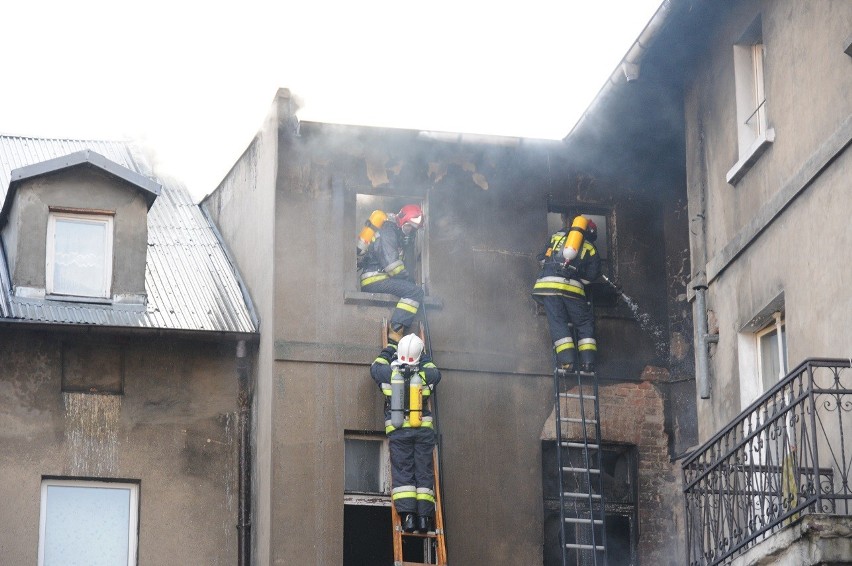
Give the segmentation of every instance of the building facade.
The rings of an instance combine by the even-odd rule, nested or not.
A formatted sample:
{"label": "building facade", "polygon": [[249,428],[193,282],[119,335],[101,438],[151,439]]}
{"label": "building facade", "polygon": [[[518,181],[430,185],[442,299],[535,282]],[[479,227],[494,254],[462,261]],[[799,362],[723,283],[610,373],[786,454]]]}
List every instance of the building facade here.
{"label": "building facade", "polygon": [[170,181],[157,179],[127,144],[115,142],[0,136],[0,178],[4,202],[0,216],[0,366],[0,492],[5,503],[0,514],[0,564],[235,564],[241,551],[240,514],[246,499],[240,479],[240,449],[247,444],[248,361],[257,335],[257,324],[221,243],[184,188]]}
{"label": "building facade", "polygon": [[[230,248],[263,323],[258,350],[253,491],[253,529],[257,563],[342,564],[391,563],[391,527],[383,442],[382,398],[367,370],[382,346],[381,334],[396,298],[359,292],[354,239],[372,209],[394,211],[413,201],[425,209],[426,227],[420,234],[420,282],[424,284],[429,346],[444,377],[437,391],[443,501],[449,562],[469,564],[553,564],[558,556],[558,510],[554,510],[552,347],[545,318],[530,294],[539,267],[536,258],[553,231],[547,222],[563,212],[598,216],[606,275],[621,282],[630,304],[603,285],[595,289],[604,437],[609,465],[606,481],[618,494],[608,511],[613,549],[623,563],[678,564],[682,551],[678,533],[680,499],[674,455],[694,443],[691,319],[686,299],[688,243],[683,185],[666,178],[603,176],[596,170],[575,168],[562,143],[299,122],[289,92],[280,90],[262,129],[217,189],[201,202]],[[356,482],[359,472],[372,478],[367,486]]]}

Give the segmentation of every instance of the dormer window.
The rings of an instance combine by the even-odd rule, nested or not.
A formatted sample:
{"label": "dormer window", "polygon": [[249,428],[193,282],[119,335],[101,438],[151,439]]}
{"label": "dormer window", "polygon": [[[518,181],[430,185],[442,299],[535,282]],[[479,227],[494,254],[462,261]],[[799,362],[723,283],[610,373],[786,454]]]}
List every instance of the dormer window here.
{"label": "dormer window", "polygon": [[113,216],[109,214],[100,214],[50,210],[47,229],[46,270],[46,294],[53,295],[108,299],[111,295],[112,267],[113,263]]}

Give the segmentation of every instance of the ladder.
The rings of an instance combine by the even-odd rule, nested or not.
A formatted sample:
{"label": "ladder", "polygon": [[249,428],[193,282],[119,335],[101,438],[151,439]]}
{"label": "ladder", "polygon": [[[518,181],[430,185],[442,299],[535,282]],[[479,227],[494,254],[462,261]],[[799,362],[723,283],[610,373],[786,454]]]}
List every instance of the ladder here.
{"label": "ladder", "polygon": [[560,515],[560,540],[562,565],[607,566],[606,541],[606,532],[601,461],[598,383],[596,375],[557,369],[554,373],[556,446]]}
{"label": "ladder", "polygon": [[[395,506],[391,503],[393,549],[394,559],[393,566],[417,566],[426,565],[447,566],[445,533],[443,517],[439,452],[440,443],[437,443],[433,451],[434,488],[435,498],[435,512],[433,530],[426,533],[407,533],[403,531],[400,516],[397,512]],[[416,547],[418,538],[422,543],[422,562],[404,561],[404,550],[409,545],[404,545],[403,540],[415,541],[412,546]],[[387,332],[389,323],[388,319],[383,319],[381,332],[383,346],[387,346]],[[426,343],[425,330],[422,321],[419,326],[418,336]],[[433,408],[433,416],[437,418],[437,412]],[[436,402],[434,398],[434,390],[432,404]]]}
{"label": "ladder", "polygon": [[[402,530],[401,520],[395,506],[391,505],[392,513],[394,559],[393,566],[407,566],[434,565],[443,566],[447,565],[445,537],[441,499],[438,453],[437,446],[433,452],[433,464],[435,472],[434,484],[435,488],[435,505],[434,532],[422,533],[407,533]],[[404,552],[403,540],[409,537],[412,542],[422,538],[422,556],[423,562],[404,561]]]}

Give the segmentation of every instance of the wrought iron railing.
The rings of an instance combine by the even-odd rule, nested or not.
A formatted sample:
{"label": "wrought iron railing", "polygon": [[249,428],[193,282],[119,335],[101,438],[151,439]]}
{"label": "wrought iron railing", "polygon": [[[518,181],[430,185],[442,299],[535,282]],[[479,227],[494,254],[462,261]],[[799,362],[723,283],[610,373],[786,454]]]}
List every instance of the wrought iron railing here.
{"label": "wrought iron railing", "polygon": [[743,551],[807,514],[852,515],[852,487],[849,482],[852,465],[852,373],[850,360],[808,359],[800,365],[705,444],[688,457],[683,464],[688,562],[689,566],[707,566],[725,563]]}

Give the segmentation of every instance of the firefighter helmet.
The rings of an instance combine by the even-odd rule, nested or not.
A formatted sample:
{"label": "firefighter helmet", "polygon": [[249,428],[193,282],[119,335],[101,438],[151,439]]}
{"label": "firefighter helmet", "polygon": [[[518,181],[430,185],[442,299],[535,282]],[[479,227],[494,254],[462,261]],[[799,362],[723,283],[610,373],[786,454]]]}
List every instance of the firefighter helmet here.
{"label": "firefighter helmet", "polygon": [[402,231],[407,234],[416,229],[420,228],[423,224],[423,215],[421,207],[413,204],[403,206],[397,215],[397,225],[404,230]]}
{"label": "firefighter helmet", "polygon": [[424,344],[422,340],[415,334],[408,334],[402,338],[399,342],[397,350],[397,359],[404,364],[413,365],[418,363],[423,352]]}
{"label": "firefighter helmet", "polygon": [[597,237],[597,227],[595,223],[589,218],[587,227],[585,231],[585,236],[586,240],[593,244],[596,241]]}

